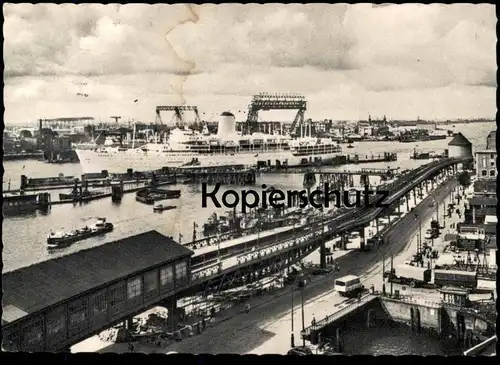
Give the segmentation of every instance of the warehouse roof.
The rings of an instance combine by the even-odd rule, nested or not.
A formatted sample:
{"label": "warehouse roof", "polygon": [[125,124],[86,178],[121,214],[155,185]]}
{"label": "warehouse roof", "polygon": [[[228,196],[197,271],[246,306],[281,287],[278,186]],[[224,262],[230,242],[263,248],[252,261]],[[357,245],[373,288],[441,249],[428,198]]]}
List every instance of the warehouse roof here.
{"label": "warehouse roof", "polygon": [[106,284],[158,265],[192,255],[192,251],[156,231],[152,230],[147,232],[74,253],[69,255],[38,263],[2,274],[3,294],[3,312],[2,323],[8,323],[35,312]]}
{"label": "warehouse roof", "polygon": [[477,193],[482,193],[487,192],[496,193],[497,188],[496,179],[492,179],[486,180],[487,179],[482,179],[480,180],[476,180],[474,183],[474,192]]}
{"label": "warehouse roof", "polygon": [[471,146],[471,142],[461,133],[460,132],[447,144],[450,146]]}

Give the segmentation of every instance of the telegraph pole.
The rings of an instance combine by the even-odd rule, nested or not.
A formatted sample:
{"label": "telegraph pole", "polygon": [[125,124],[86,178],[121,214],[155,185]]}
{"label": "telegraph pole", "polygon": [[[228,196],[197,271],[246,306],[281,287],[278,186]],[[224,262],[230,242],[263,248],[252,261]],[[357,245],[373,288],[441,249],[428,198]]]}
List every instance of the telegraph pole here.
{"label": "telegraph pole", "polygon": [[295,289],[293,285],[292,284],[291,302],[292,300],[291,307],[291,347],[293,348],[295,347],[294,338],[294,289]]}
{"label": "telegraph pole", "polygon": [[[393,295],[393,280],[390,280],[390,286],[391,298]],[[391,253],[391,271],[390,271],[392,275],[393,269],[393,256]]]}
{"label": "telegraph pole", "polygon": [[382,264],[382,277],[384,283],[385,280],[385,256],[383,253]]}

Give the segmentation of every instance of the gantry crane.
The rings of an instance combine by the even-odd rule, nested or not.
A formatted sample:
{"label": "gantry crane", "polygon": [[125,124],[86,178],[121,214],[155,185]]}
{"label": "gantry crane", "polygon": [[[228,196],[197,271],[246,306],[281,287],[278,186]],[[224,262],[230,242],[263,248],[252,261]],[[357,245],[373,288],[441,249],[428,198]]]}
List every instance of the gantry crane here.
{"label": "gantry crane", "polygon": [[195,115],[195,124],[201,124],[201,120],[199,115],[197,106],[156,106],[156,122],[163,125],[163,121],[161,117],[161,111],[174,111],[175,125],[178,127],[183,126],[187,124],[184,119],[183,112],[188,111],[193,111]]}
{"label": "gantry crane", "polygon": [[260,110],[292,110],[296,109],[297,113],[290,128],[290,134],[295,135],[297,127],[298,127],[304,123],[304,117],[307,107],[307,103],[303,95],[292,93],[261,93],[254,96],[250,105],[246,125],[247,133],[252,133],[258,131],[258,114]]}

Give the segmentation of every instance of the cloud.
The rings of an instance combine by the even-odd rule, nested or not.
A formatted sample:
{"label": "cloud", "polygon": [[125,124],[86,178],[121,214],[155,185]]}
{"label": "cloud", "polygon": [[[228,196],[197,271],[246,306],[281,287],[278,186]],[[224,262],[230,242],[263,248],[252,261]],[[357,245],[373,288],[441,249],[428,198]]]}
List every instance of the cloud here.
{"label": "cloud", "polygon": [[[128,98],[145,100],[140,108],[143,118],[149,118],[156,103],[207,103],[199,109],[216,110],[215,99],[244,110],[253,94],[264,91],[303,92],[311,105],[323,105],[326,109],[314,111],[321,118],[321,112],[336,113],[334,105],[325,100],[339,100],[346,116],[368,113],[367,107],[382,94],[405,99],[408,94],[424,99],[436,90],[448,96],[471,94],[474,99],[495,92],[496,83],[496,19],[493,5],[469,5],[414,4],[373,6],[369,4],[247,5],[234,4],[212,5],[103,5],[5,4],[4,9],[4,46],[6,115],[16,119],[36,99],[43,113],[59,113],[64,107],[55,107],[57,100],[65,100],[68,112],[85,105],[93,109],[121,109],[130,113]],[[485,112],[471,107],[470,114],[493,115],[496,106],[477,101],[471,105],[481,105]],[[83,89],[75,87],[74,80],[86,81],[89,98],[76,97]],[[405,113],[386,101],[379,106],[389,115],[394,112]],[[360,103],[358,95],[372,99]],[[442,107],[430,109],[446,114]],[[454,113],[457,109],[449,104],[449,112]]]}

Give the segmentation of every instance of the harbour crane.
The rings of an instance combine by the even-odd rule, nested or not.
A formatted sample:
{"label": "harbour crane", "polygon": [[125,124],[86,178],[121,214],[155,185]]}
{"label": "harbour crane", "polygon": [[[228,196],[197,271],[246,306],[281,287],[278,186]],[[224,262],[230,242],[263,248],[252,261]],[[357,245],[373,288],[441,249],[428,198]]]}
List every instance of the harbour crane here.
{"label": "harbour crane", "polygon": [[202,125],[197,106],[178,106],[171,105],[167,106],[156,106],[156,121],[159,125],[164,123],[161,117],[161,112],[170,111],[174,112],[175,125],[178,127],[182,126],[187,125],[184,116],[184,112],[188,111],[192,111],[195,115],[195,119],[194,124],[197,125]]}
{"label": "harbour crane", "polygon": [[294,93],[261,93],[253,96],[249,109],[246,124],[247,133],[252,133],[258,131],[258,113],[262,110],[266,111],[271,110],[298,110],[290,129],[290,134],[295,136],[297,127],[301,126],[304,122],[304,117],[307,106],[307,102],[303,95]]}

